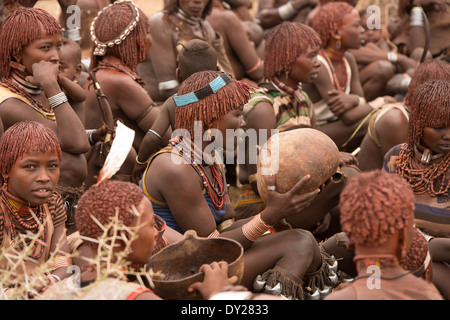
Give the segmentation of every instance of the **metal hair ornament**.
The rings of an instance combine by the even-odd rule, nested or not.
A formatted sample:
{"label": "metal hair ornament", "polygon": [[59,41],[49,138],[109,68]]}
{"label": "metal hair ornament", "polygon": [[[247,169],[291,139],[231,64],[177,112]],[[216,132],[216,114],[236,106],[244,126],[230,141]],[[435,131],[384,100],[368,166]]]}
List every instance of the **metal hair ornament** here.
{"label": "metal hair ornament", "polygon": [[[135,4],[131,1],[127,0],[123,0],[121,1],[117,1],[105,7],[105,8],[98,12],[97,16],[94,19],[91,25],[90,30],[91,39],[94,44],[94,50],[93,54],[97,56],[105,56],[107,47],[113,47],[114,45],[118,45],[122,43],[126,38],[134,29],[136,27],[140,17],[139,10]],[[94,28],[97,18],[101,15],[103,11],[116,4],[120,4],[122,3],[127,4],[130,8],[133,14],[133,18],[123,32],[116,38],[112,40],[107,42],[103,42],[99,41],[95,34],[95,28]]]}
{"label": "metal hair ornament", "polygon": [[176,94],[172,95],[177,107],[184,106],[191,103],[197,102],[202,99],[216,92],[229,83],[233,80],[225,73],[221,73],[221,74],[204,87],[193,92],[180,96]]}

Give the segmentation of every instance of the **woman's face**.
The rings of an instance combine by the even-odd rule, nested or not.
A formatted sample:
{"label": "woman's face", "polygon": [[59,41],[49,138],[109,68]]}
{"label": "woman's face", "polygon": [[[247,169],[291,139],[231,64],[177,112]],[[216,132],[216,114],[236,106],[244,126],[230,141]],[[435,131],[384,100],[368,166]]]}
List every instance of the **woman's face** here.
{"label": "woman's face", "polygon": [[342,45],[343,49],[357,49],[361,46],[361,41],[364,30],[361,25],[360,17],[358,12],[356,10],[352,10],[352,12],[345,16],[342,24],[338,31]]}
{"label": "woman's face", "polygon": [[27,202],[32,206],[37,206],[46,203],[53,193],[55,189],[60,176],[60,162],[56,152],[50,150],[44,153],[36,152],[26,154],[15,162],[11,168],[10,172],[6,175],[7,187],[9,192]]}
{"label": "woman's face", "polygon": [[[245,122],[242,115],[243,107],[239,108],[230,112],[226,115],[220,119],[214,122],[212,128],[217,129],[221,134],[223,138],[223,143],[222,147],[226,150],[231,152],[236,150],[237,146],[238,137],[236,134],[238,129],[245,127]],[[227,141],[231,139],[234,141]]]}
{"label": "woman's face", "polygon": [[137,237],[131,244],[132,252],[128,255],[127,259],[133,263],[141,264],[145,264],[150,260],[155,243],[155,238],[158,234],[154,218],[154,212],[150,201],[147,197],[143,197],[138,209],[141,214],[140,219],[136,218],[136,223],[140,224],[136,226],[137,228]]}
{"label": "woman's face", "polygon": [[423,130],[422,143],[434,153],[445,154],[450,151],[450,126],[448,123],[447,125],[439,128],[425,127]]}
{"label": "woman's face", "polygon": [[61,34],[55,34],[53,35],[48,35],[42,38],[36,40],[32,42],[22,50],[22,58],[20,63],[25,66],[29,74],[32,74],[32,65],[39,62],[43,60],[48,61],[54,63],[59,63],[61,51],[62,43],[62,39]]}
{"label": "woman's face", "polygon": [[179,0],[179,8],[183,10],[184,12],[190,16],[195,17],[202,17],[203,12],[206,6],[211,0]]}
{"label": "woman's face", "polygon": [[296,60],[292,68],[289,73],[289,78],[296,83],[302,82],[303,83],[310,83],[317,77],[320,64],[318,59],[318,55],[320,47],[319,46],[309,47],[306,52],[302,53]]}

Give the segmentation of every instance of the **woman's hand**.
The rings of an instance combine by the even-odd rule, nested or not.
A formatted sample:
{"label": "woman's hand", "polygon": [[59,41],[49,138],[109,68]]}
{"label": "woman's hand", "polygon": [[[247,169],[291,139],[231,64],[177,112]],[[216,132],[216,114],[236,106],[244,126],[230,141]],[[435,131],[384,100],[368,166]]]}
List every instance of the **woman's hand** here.
{"label": "woman's hand", "polygon": [[351,165],[359,165],[359,163],[357,159],[353,154],[345,152],[340,151],[339,154],[340,154],[339,167]]}
{"label": "woman's hand", "polygon": [[304,187],[310,178],[310,175],[306,175],[301,179],[286,193],[279,193],[274,190],[276,176],[269,177],[268,182],[268,198],[266,208],[261,213],[261,217],[263,221],[270,225],[274,225],[281,220],[294,214],[298,214],[314,200],[320,191],[319,188],[309,192],[304,192]]}
{"label": "woman's hand", "polygon": [[41,60],[41,61],[32,65],[33,75],[27,77],[27,81],[33,84],[41,87],[45,90],[46,85],[52,85],[56,84],[59,86],[58,82],[59,68],[59,64],[47,61]]}
{"label": "woman's hand", "polygon": [[193,292],[195,290],[199,291],[202,295],[204,299],[208,299],[214,294],[234,286],[238,279],[237,276],[228,277],[228,263],[224,261],[220,261],[218,262],[213,262],[210,264],[205,264],[200,267],[199,271],[205,274],[203,282],[197,282],[191,285],[188,289],[189,292]]}
{"label": "woman's hand", "polygon": [[331,96],[328,101],[328,105],[331,111],[338,117],[347,111],[353,108],[358,105],[359,101],[357,96],[352,94],[347,94],[339,90],[332,90],[327,93]]}

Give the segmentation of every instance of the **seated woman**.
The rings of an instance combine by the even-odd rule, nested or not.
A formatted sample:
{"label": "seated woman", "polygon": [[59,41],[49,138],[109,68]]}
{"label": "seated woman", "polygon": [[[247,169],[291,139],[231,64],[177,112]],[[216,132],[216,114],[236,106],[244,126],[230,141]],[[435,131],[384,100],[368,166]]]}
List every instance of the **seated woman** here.
{"label": "seated woman", "polygon": [[0,32],[0,118],[5,129],[20,121],[37,121],[52,129],[58,137],[63,154],[61,166],[61,172],[58,183],[58,191],[65,199],[66,210],[68,214],[67,226],[73,225],[73,208],[79,196],[84,190],[84,184],[87,174],[87,166],[84,154],[89,150],[89,143],[82,120],[77,116],[69,99],[74,90],[83,92],[82,88],[62,76],[59,68],[62,42],[62,30],[58,21],[47,12],[36,8],[21,8],[10,13],[3,23]]}
{"label": "seated woman", "polygon": [[[0,219],[1,223],[0,242],[0,267],[2,275],[2,293],[4,298],[20,299],[38,294],[45,287],[69,276],[67,268],[72,265],[72,260],[67,254],[69,250],[66,237],[65,224],[67,217],[62,198],[55,190],[60,175],[61,149],[55,133],[45,125],[32,121],[22,121],[13,125],[5,131],[0,140],[0,167],[1,171],[0,182],[2,186],[0,193]],[[42,276],[46,273],[49,275],[42,281],[36,281],[38,276]],[[23,280],[26,274],[28,281]]]}
{"label": "seated woman", "polygon": [[227,146],[225,151],[233,153],[233,149],[236,145],[236,131],[244,124],[242,120],[242,108],[250,96],[249,87],[245,84],[231,79],[224,73],[213,71],[206,71],[193,74],[181,84],[179,92],[174,98],[177,105],[174,134],[179,134],[165,149],[158,152],[152,157],[144,174],[142,182],[143,189],[152,202],[155,213],[162,217],[170,227],[183,233],[191,229],[195,230],[200,237],[228,237],[241,243],[245,250],[245,269],[242,284],[250,289],[261,290],[294,298],[303,299],[307,290],[307,296],[318,297],[331,291],[335,279],[329,265],[334,262],[321,254],[321,250],[311,233],[300,229],[283,231],[268,236],[260,237],[279,221],[288,216],[301,211],[317,196],[318,190],[302,194],[298,191],[310,176],[304,176],[288,193],[278,194],[270,183],[269,199],[266,208],[256,216],[233,223],[224,225],[224,221],[233,217],[233,208],[228,200],[224,166],[219,155],[222,146]]}
{"label": "seated woman", "polygon": [[364,96],[364,92],[360,81],[358,67],[354,56],[347,49],[356,49],[360,47],[363,29],[360,24],[360,17],[358,11],[349,4],[342,2],[331,2],[321,6],[310,25],[318,32],[321,39],[322,49],[319,54],[319,60],[322,66],[319,70],[318,77],[310,84],[305,84],[304,89],[308,94],[312,102],[316,117],[317,128],[330,136],[341,150],[347,150],[351,152],[358,147],[367,130],[367,117],[370,112],[384,104],[384,99],[380,97],[368,104]]}
{"label": "seated woman", "polygon": [[[138,186],[129,182],[111,180],[107,180],[99,184],[93,186],[81,197],[77,211],[76,221],[81,235],[86,237],[79,251],[86,263],[81,266],[81,272],[78,286],[71,283],[72,279],[67,279],[47,289],[40,298],[46,300],[160,300],[161,298],[137,281],[133,281],[133,277],[142,276],[141,280],[145,282],[147,274],[136,268],[148,262],[154,251],[161,247],[162,240],[173,239],[173,235],[166,235],[172,230],[164,230],[158,222],[158,218],[153,212],[151,204]],[[196,283],[188,290],[199,290],[206,300],[224,289],[233,285],[234,279],[227,276],[228,263],[221,261],[202,266],[200,270],[205,272],[205,280],[201,283]],[[102,254],[109,258],[102,260]],[[115,245],[109,245],[109,240]],[[251,294],[245,295],[251,299]],[[242,289],[233,286],[233,289]]]}
{"label": "seated woman", "polygon": [[[135,159],[141,143],[145,135],[152,126],[159,113],[159,109],[154,107],[153,101],[144,88],[144,83],[136,72],[137,65],[146,59],[152,43],[148,19],[144,13],[132,1],[116,2],[102,9],[94,21],[91,30],[91,36],[94,40],[94,47],[91,60],[90,72],[95,76],[98,83],[94,86],[91,80],[85,86],[87,96],[85,101],[86,109],[86,129],[97,129],[106,123],[109,130],[113,130],[114,124],[109,123],[109,119],[104,118],[103,113],[111,113],[114,120],[118,119],[135,132],[135,137],[133,143],[133,148],[129,153],[128,158],[116,176],[119,179],[130,181]],[[102,164],[98,165],[96,158],[102,156],[92,150],[88,157],[88,176],[86,180],[86,188],[96,182],[95,178]],[[101,87],[103,93],[108,99],[110,110],[99,107],[97,86]],[[117,21],[112,25],[109,21]]]}
{"label": "seated woman", "polygon": [[368,131],[361,142],[360,151],[357,157],[359,164],[359,168],[363,171],[368,171],[382,168],[384,156],[393,147],[407,141],[408,130],[409,112],[408,102],[415,90],[421,84],[433,80],[443,80],[450,79],[450,63],[440,59],[434,59],[425,61],[419,65],[413,75],[406,95],[404,101],[395,103],[390,103],[385,105],[374,113],[369,120]]}
{"label": "seated woman", "polygon": [[409,101],[410,115],[408,137],[406,142],[392,148],[386,155],[383,167],[386,171],[399,175],[408,181],[414,192],[415,198],[415,224],[425,233],[430,236],[429,244],[433,265],[433,281],[436,286],[446,298],[450,298],[450,289],[448,280],[450,275],[450,255],[448,254],[450,246],[450,200],[450,186],[449,182],[450,174],[450,101],[448,93],[450,89],[450,80],[432,80],[417,87]]}
{"label": "seated woman", "polygon": [[405,270],[401,262],[406,256],[410,249],[413,237],[413,227],[414,195],[408,183],[399,177],[379,170],[365,172],[350,180],[341,195],[341,221],[342,227],[354,247],[354,261],[358,276],[353,282],[339,287],[325,299],[350,300],[442,300],[441,296],[433,284],[412,274],[411,271]]}
{"label": "seated woman", "polygon": [[[360,79],[366,99],[371,100],[383,95],[390,94],[397,97],[405,96],[406,91],[401,84],[401,81],[407,82],[417,65],[417,61],[407,56],[397,52],[397,48],[393,43],[389,41],[389,35],[385,24],[381,24],[380,28],[374,28],[373,23],[373,13],[367,12],[366,8],[359,11],[361,19],[361,25],[364,29],[363,42],[359,49],[349,49],[355,58],[358,65]],[[397,87],[393,86],[397,83]]]}
{"label": "seated woman", "polygon": [[[317,57],[320,47],[320,39],[317,33],[309,26],[296,22],[283,22],[272,29],[266,37],[265,56],[265,82],[261,83],[245,107],[243,115],[246,122],[246,129],[256,133],[259,145],[263,145],[274,129],[284,132],[301,128],[315,128],[315,117],[311,102],[306,92],[301,89],[303,84],[311,83],[317,76],[320,65]],[[234,210],[236,219],[245,218],[256,214],[265,207],[257,189],[257,166],[255,161],[248,161],[238,164],[238,178],[241,185],[239,197]],[[286,219],[288,223],[294,227],[309,230],[313,230],[329,211],[337,206],[344,179],[341,184],[331,184],[300,214],[291,216]],[[346,175],[350,176],[358,173],[357,168],[351,168],[347,165],[355,164],[356,160],[350,154],[345,155],[341,152],[342,158],[341,166]],[[249,143],[250,139],[246,139],[245,144],[246,160],[250,158],[249,154],[252,149]],[[286,37],[292,37],[291,41],[285,42]],[[267,136],[259,135],[263,132],[267,132]]]}

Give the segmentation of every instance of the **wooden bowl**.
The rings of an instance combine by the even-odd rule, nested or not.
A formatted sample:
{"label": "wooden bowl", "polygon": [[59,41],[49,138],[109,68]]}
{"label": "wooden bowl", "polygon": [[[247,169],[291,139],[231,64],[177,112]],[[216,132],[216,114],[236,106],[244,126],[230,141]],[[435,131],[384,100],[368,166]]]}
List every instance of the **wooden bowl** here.
{"label": "wooden bowl", "polygon": [[257,161],[257,185],[259,193],[263,201],[267,203],[268,191],[268,181],[270,174],[274,174],[276,191],[280,193],[284,193],[288,191],[303,177],[308,174],[312,175],[309,180],[302,189],[301,192],[306,193],[315,190],[334,175],[339,167],[340,155],[339,150],[333,140],[321,131],[310,128],[302,128],[279,133],[272,136],[261,149]]}
{"label": "wooden bowl", "polygon": [[202,282],[204,278],[204,273],[198,271],[202,264],[209,264],[215,261],[225,261],[229,264],[228,273],[229,277],[236,275],[238,278],[238,284],[242,279],[244,268],[243,254],[244,250],[240,243],[231,239],[219,238],[213,238],[211,239],[198,237],[194,230],[190,230],[185,233],[184,238],[178,242],[166,247],[152,257],[147,266],[148,270],[152,269],[154,274],[161,273],[161,276],[152,275],[152,281],[154,285],[153,291],[159,296],[164,299],[171,300],[198,300],[203,298],[198,291],[188,292],[189,286],[196,282]]}

